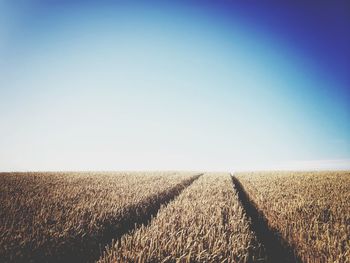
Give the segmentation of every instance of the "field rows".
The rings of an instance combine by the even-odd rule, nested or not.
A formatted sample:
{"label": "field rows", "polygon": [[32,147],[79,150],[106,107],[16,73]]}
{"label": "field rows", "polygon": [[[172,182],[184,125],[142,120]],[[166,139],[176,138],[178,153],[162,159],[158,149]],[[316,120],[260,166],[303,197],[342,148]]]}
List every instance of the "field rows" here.
{"label": "field rows", "polygon": [[188,173],[149,173],[100,173],[30,173],[28,174],[1,174],[0,179],[1,184],[0,199],[0,257],[1,261],[61,261],[71,260],[83,262],[100,256],[100,246],[111,241],[113,237],[120,235],[134,227],[136,223],[142,223],[158,210],[161,204],[168,201],[174,197],[198,176]]}
{"label": "field rows", "polygon": [[270,227],[281,234],[282,238],[292,247],[294,248],[297,255],[305,262],[316,263],[327,262],[350,263],[350,173],[348,172],[295,173],[287,172],[280,172],[278,173],[242,173],[236,175],[246,189],[252,200],[267,217]]}
{"label": "field rows", "polygon": [[148,227],[142,227],[113,244],[106,252],[100,263],[115,262],[256,262],[264,259],[263,249],[256,239],[255,235],[250,230],[249,222],[240,204],[237,194],[232,185],[229,174],[205,174],[188,188],[178,197],[166,207],[161,208],[157,216]]}
{"label": "field rows", "polygon": [[350,263],[350,172],[296,173],[292,172],[238,173],[232,177],[227,173],[177,173],[173,172],[143,173],[112,173],[0,173],[0,262],[91,262],[97,260],[101,263],[124,262],[232,262],[236,263],[265,262],[287,262],[287,254],[283,247],[291,248],[304,263]]}

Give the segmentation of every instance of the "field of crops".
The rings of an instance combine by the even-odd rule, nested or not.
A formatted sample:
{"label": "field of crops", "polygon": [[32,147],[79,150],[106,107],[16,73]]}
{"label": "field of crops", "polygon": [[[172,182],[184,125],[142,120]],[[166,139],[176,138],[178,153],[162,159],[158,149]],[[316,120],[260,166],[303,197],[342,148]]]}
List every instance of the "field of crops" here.
{"label": "field of crops", "polygon": [[294,172],[276,172],[274,173],[242,173],[236,175],[243,185],[252,200],[267,217],[270,227],[282,235],[282,238],[293,247],[303,262],[317,263],[322,262],[337,262],[341,263],[350,262],[350,172]]}
{"label": "field of crops", "polygon": [[249,223],[239,202],[237,194],[233,187],[229,174],[205,174],[184,191],[181,195],[166,207],[161,208],[157,216],[148,227],[142,227],[131,234],[123,237],[121,241],[114,244],[108,249],[100,262],[131,262],[135,260],[139,262],[162,262],[166,261],[173,262],[177,261],[186,262],[256,262],[264,259],[263,249],[256,239],[255,235],[250,230]]}
{"label": "field of crops", "polygon": [[83,262],[90,259],[99,257],[100,253],[99,247],[111,241],[113,237],[119,236],[137,223],[142,223],[149,217],[158,210],[161,204],[168,201],[176,195],[194,179],[194,174],[184,173],[177,174],[173,173],[75,173],[20,173],[16,174],[0,174],[0,262],[9,261],[22,262],[35,261],[57,261],[62,262],[71,260]]}
{"label": "field of crops", "polygon": [[95,262],[105,263],[118,262],[235,262],[239,263],[264,262],[350,263],[350,172],[283,172],[239,173],[232,175],[228,173],[162,172],[144,173],[140,172],[126,173],[119,172],[99,173],[0,173],[0,262]]}

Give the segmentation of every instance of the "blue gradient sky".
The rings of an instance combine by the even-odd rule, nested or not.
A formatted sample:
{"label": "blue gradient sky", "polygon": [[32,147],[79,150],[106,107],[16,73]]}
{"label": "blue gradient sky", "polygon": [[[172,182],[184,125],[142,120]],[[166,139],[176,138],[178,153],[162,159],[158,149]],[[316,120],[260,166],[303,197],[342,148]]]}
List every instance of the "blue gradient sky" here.
{"label": "blue gradient sky", "polygon": [[320,169],[350,169],[350,30],[350,6],[344,1],[266,1],[245,1],[241,3],[233,1],[16,1],[0,2],[0,170],[145,170],[176,169],[189,170]]}

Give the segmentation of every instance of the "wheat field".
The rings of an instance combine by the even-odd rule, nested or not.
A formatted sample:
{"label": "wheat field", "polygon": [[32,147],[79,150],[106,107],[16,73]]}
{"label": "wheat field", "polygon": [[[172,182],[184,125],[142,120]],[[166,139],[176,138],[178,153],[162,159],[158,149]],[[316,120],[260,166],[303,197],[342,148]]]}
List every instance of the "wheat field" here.
{"label": "wheat field", "polygon": [[303,261],[312,263],[331,262],[347,263],[350,262],[350,172],[342,172],[270,172],[268,173],[245,173],[237,174],[237,176],[245,187],[251,198],[267,217],[271,228],[277,231],[292,246]]}
{"label": "wheat field", "polygon": [[205,174],[188,188],[175,200],[167,206],[161,208],[158,214],[149,227],[142,227],[129,235],[124,236],[121,241],[113,244],[106,252],[100,263],[115,262],[157,262],[254,262],[264,259],[263,249],[256,239],[255,235],[249,230],[249,222],[241,206],[236,192],[232,185],[229,174]]}
{"label": "wheat field", "polygon": [[[102,263],[121,262],[231,262],[236,263],[265,262],[350,263],[350,172],[269,172],[235,173],[169,172],[62,172],[31,173],[0,173],[0,262],[98,262]],[[295,255],[290,258],[289,251]]]}
{"label": "wheat field", "polygon": [[195,175],[184,173],[89,173],[35,173],[15,174],[1,174],[0,178],[1,186],[0,198],[1,202],[0,211],[0,261],[21,261],[25,262],[78,260],[82,262],[90,258],[98,257],[101,243],[110,241],[112,237],[135,223],[142,223],[143,218],[153,210],[157,210],[157,206],[164,202],[168,195],[173,195],[185,187]]}

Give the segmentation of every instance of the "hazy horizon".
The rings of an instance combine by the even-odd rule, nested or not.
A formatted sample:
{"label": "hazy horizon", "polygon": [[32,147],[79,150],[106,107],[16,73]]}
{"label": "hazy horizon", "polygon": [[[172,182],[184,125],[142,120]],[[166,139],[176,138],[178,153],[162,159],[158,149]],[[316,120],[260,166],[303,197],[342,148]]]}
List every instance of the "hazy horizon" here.
{"label": "hazy horizon", "polygon": [[245,170],[343,170],[350,169],[350,40],[348,6],[345,0],[335,3],[324,1],[303,3],[270,1],[258,4],[221,1],[138,1],[67,1],[57,2],[35,0],[29,1],[2,1],[0,5],[0,171],[91,170],[212,170],[226,171]]}

